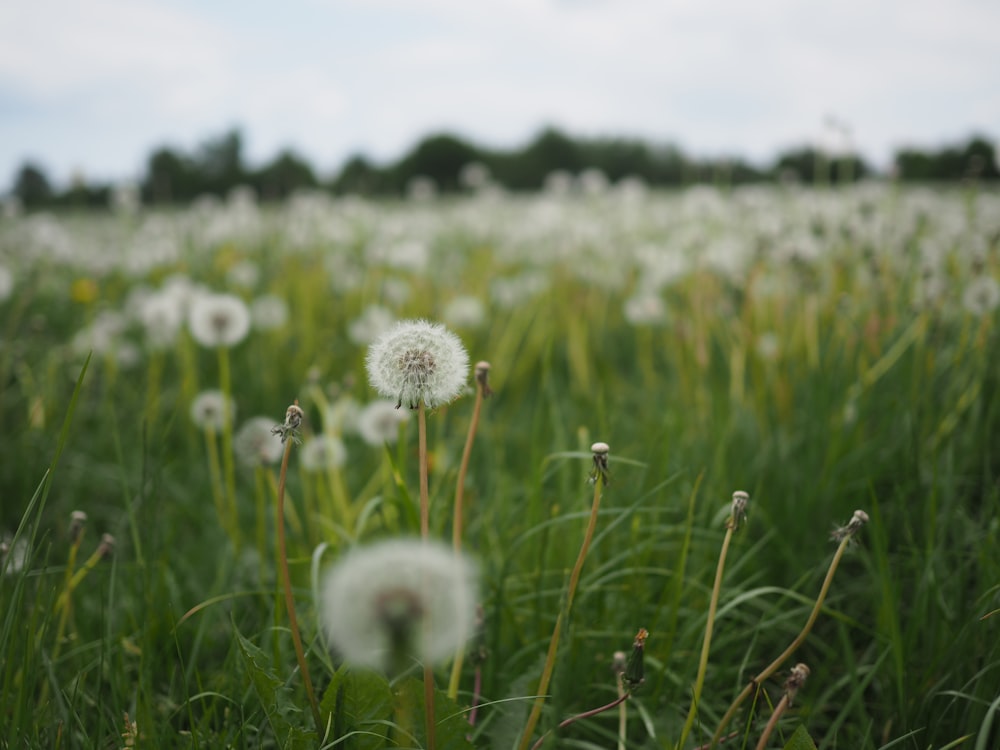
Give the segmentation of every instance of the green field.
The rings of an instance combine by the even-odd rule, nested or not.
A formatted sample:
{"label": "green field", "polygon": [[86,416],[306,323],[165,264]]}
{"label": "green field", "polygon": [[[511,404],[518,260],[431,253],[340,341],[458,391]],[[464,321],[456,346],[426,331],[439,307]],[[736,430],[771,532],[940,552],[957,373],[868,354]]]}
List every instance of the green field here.
{"label": "green field", "polygon": [[[1000,194],[973,186],[931,190],[873,184],[836,190],[789,187],[648,192],[636,186],[523,196],[497,194],[385,203],[303,194],[280,206],[260,206],[245,192],[178,211],[0,217],[0,532],[5,550],[0,589],[0,748],[231,747],[331,748],[426,747],[424,675],[434,674],[435,747],[530,748],[547,730],[546,748],[694,748],[708,743],[735,696],[802,633],[840,545],[830,535],[860,508],[871,518],[845,549],[814,624],[801,644],[738,710],[722,747],[756,747],[796,662],[811,671],[766,746],[815,747],[997,750],[1000,736]],[[483,626],[466,650],[453,702],[447,696],[453,660],[384,677],[330,648],[319,616],[322,573],[356,546],[420,533],[418,410],[385,408],[364,371],[369,343],[393,321],[415,317],[443,323],[462,340],[470,359],[493,365],[466,471],[461,464],[477,397],[471,370],[463,396],[426,413],[430,536],[451,546],[457,482],[464,474],[462,546],[476,563]],[[282,494],[294,602],[322,724],[319,732],[296,655],[282,584],[275,514]],[[561,721],[616,699],[615,651],[630,652],[638,629],[645,628],[644,681],[620,706],[556,730]],[[251,325],[230,344],[212,345],[196,310],[221,293]],[[296,399],[304,412],[301,445],[292,445],[285,485],[279,479],[283,445],[267,431]],[[560,635],[537,727],[521,742],[556,627]],[[204,393],[228,392],[236,414],[205,430]],[[726,523],[734,491],[749,493],[747,522],[730,536]],[[601,504],[577,586],[569,589],[596,495]],[[607,442],[610,483],[592,479],[594,442]],[[713,594],[724,538],[729,545],[717,598]],[[104,533],[115,537],[112,552],[96,555]]]}

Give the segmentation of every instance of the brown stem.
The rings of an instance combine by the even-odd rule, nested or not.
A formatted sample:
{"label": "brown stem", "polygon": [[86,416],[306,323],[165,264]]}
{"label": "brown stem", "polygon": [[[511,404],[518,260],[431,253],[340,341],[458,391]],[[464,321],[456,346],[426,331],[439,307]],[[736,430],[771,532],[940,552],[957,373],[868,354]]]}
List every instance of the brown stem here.
{"label": "brown stem", "polygon": [[[617,697],[615,700],[605,705],[570,717],[562,721],[556,728],[561,729],[577,721],[594,716],[611,709],[623,703],[631,694],[626,692]],[[530,750],[537,750],[542,745],[549,733],[549,731],[535,742]]]}
{"label": "brown stem", "polygon": [[786,692],[780,700],[770,718],[756,746],[756,750],[765,750],[767,742],[781,716],[787,708],[789,704],[789,697]]}

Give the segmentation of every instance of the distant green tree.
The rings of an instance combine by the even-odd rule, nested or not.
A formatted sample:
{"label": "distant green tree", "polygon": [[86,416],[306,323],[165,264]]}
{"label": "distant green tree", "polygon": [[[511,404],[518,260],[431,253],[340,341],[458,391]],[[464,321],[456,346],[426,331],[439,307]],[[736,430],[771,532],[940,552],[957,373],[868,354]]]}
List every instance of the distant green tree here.
{"label": "distant green tree", "polygon": [[442,192],[454,192],[460,188],[460,175],[463,167],[470,163],[481,159],[481,153],[477,148],[459,138],[449,134],[434,134],[419,142],[416,147],[390,170],[391,180],[396,190],[403,190],[413,178],[421,176],[431,178]]}
{"label": "distant green tree", "polygon": [[965,144],[947,145],[938,150],[924,151],[912,148],[897,150],[894,161],[898,178],[907,181],[930,181],[974,179],[993,180],[1000,178],[996,158],[995,147],[990,141],[980,136],[973,136]]}
{"label": "distant green tree", "polygon": [[199,180],[193,166],[188,158],[167,147],[161,147],[152,153],[148,159],[146,172],[141,188],[144,201],[156,204],[163,204],[190,200],[198,194],[200,187]]}
{"label": "distant green tree", "polygon": [[868,166],[857,154],[831,155],[821,150],[811,147],[801,147],[780,154],[771,171],[774,176],[783,179],[791,177],[807,184],[840,184],[852,182],[865,177],[871,172]]}
{"label": "distant green tree", "polygon": [[331,184],[331,188],[336,192],[342,194],[352,194],[369,195],[380,191],[385,178],[382,171],[363,156],[355,155],[347,161]]}
{"label": "distant green tree", "polygon": [[303,159],[290,150],[284,150],[275,159],[261,169],[254,172],[250,175],[249,181],[255,188],[263,200],[275,200],[285,198],[297,189],[317,187],[318,181],[310,165]]}
{"label": "distant green tree", "polygon": [[49,181],[41,166],[32,162],[26,162],[18,171],[14,181],[12,193],[19,198],[23,206],[28,209],[38,208],[49,203],[53,197],[53,191]]}
{"label": "distant green tree", "polygon": [[201,191],[223,195],[237,185],[246,180],[247,174],[243,164],[242,147],[242,135],[238,129],[232,129],[218,136],[207,139],[200,146],[194,160],[194,167],[201,183]]}

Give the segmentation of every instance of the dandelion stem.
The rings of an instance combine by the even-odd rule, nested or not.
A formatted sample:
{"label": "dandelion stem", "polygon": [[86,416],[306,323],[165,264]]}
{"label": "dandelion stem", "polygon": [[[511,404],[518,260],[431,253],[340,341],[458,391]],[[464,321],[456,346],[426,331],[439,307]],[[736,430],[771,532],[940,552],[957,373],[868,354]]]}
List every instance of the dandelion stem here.
{"label": "dandelion stem", "polygon": [[[624,703],[631,693],[623,692],[613,701],[603,706],[567,718],[558,725],[557,729],[562,729],[577,721],[594,716],[618,706],[624,706]],[[538,750],[541,746],[549,733],[547,732],[534,743],[531,750]]]}
{"label": "dandelion stem", "polygon": [[418,405],[418,442],[420,527],[421,537],[426,540],[429,536],[429,495],[428,462],[426,427],[426,408],[422,400]]}
{"label": "dandelion stem", "polygon": [[294,440],[286,439],[280,471],[277,498],[277,521],[278,565],[281,571],[289,624],[297,659],[315,722],[317,732],[322,732],[323,723],[306,661],[296,615],[289,571],[286,544],[284,517],[285,486],[288,462]]}
{"label": "dandelion stem", "polygon": [[771,735],[779,720],[789,705],[789,699],[787,694],[782,696],[779,702],[776,706],[756,746],[756,750],[764,750]]}
{"label": "dandelion stem", "polygon": [[[453,545],[456,555],[461,553],[464,528],[463,514],[464,488],[471,452],[478,427],[482,404],[487,388],[485,378],[481,379],[477,378],[477,390],[475,402],[459,470],[456,486],[453,516]],[[465,644],[463,643],[456,649],[447,694],[452,700],[456,700],[464,660]]]}
{"label": "dandelion stem", "polygon": [[625,741],[627,730],[627,707],[625,703],[625,698],[627,698],[627,694],[624,688],[622,673],[619,673],[616,678],[618,695],[621,700],[619,707],[618,740],[618,750],[625,750]]}
{"label": "dandelion stem", "polygon": [[703,642],[692,699],[692,703],[679,741],[675,747],[682,748],[692,728],[697,713],[706,674],[715,618],[728,549],[734,532],[735,523],[730,523],[727,527],[719,557],[708,613]]}
{"label": "dandelion stem", "polygon": [[601,489],[605,481],[603,474],[599,473],[594,476],[594,493],[591,512],[584,538],[577,560],[571,573],[563,606],[557,618],[538,687],[536,692],[538,696],[535,700],[519,745],[519,750],[527,750],[534,730],[538,723],[554,668],[556,655],[563,625],[568,620],[579,579],[596,526],[601,496]]}
{"label": "dandelion stem", "polygon": [[226,504],[225,492],[214,426],[207,424],[204,429],[206,448],[208,455],[210,478],[214,502],[219,520],[223,528],[234,544],[233,532],[230,526]]}
{"label": "dandelion stem", "polygon": [[850,541],[851,536],[844,536],[841,540],[831,562],[817,599],[806,623],[801,631],[784,652],[747,684],[726,712],[721,720],[709,746],[709,750],[715,747],[720,741],[722,734],[744,700],[766,679],[771,676],[790,655],[798,648],[808,635],[819,614],[838,566],[845,550]]}
{"label": "dandelion stem", "polygon": [[[422,400],[418,404],[418,447],[420,510],[420,520],[421,538],[426,542],[429,538],[429,495],[428,462],[426,430],[426,408]],[[428,750],[435,750],[434,691],[433,672],[429,664],[425,664],[423,668],[425,723],[426,742]]]}
{"label": "dandelion stem", "polygon": [[227,347],[221,346],[217,348],[219,366],[220,388],[223,394],[223,461],[225,476],[225,486],[228,505],[229,522],[233,543],[238,551],[241,545],[236,497],[235,480],[235,469],[233,449],[233,433],[230,366]]}

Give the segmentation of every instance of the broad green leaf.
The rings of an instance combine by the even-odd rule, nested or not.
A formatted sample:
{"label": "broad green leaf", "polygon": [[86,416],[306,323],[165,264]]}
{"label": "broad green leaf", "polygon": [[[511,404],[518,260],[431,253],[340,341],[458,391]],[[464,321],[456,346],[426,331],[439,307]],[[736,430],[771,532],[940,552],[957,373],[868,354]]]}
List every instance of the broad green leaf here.
{"label": "broad green leaf", "polygon": [[241,652],[255,691],[267,715],[270,724],[280,747],[289,750],[306,750],[316,747],[316,733],[302,729],[302,724],[310,720],[305,712],[294,703],[290,690],[272,670],[266,655],[255,645],[240,634],[234,624],[234,629]]}
{"label": "broad green leaf", "polygon": [[[466,713],[441,690],[434,691],[435,743],[437,750],[471,750],[473,746],[467,737],[471,732]],[[396,697],[401,716],[409,716],[410,731],[421,740],[421,744],[426,746],[425,727],[424,689],[422,681],[412,677],[400,682],[396,688]]]}
{"label": "broad green leaf", "polygon": [[338,745],[351,750],[378,750],[386,746],[389,724],[393,719],[393,698],[391,689],[385,677],[375,672],[367,670],[352,670],[344,665],[336,672],[322,699],[320,710],[323,717],[332,716],[330,737],[326,738],[328,743],[348,737],[351,737]]}
{"label": "broad green leaf", "polygon": [[809,735],[804,725],[799,725],[784,747],[784,750],[816,750],[816,746]]}

